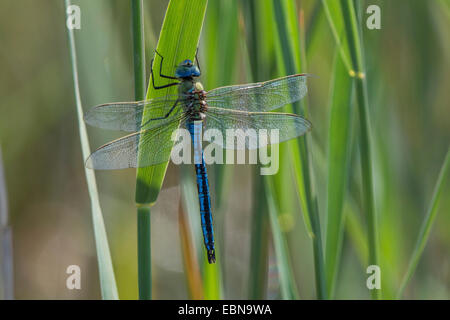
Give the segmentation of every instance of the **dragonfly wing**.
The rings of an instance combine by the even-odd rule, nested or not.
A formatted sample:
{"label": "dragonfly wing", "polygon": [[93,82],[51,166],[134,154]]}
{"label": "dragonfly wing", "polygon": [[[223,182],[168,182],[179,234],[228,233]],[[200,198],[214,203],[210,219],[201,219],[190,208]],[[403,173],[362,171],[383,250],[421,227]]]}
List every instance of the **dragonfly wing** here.
{"label": "dragonfly wing", "polygon": [[303,74],[297,74],[264,82],[242,85],[230,86],[217,88],[212,90],[207,93],[207,102],[209,106],[227,109],[233,109],[252,112],[263,111],[268,111],[278,109],[284,105],[292,103],[301,99],[305,96],[307,92],[306,79],[307,75]]}
{"label": "dragonfly wing", "polygon": [[[311,123],[303,117],[293,114],[269,112],[249,112],[216,108],[208,108],[208,110],[205,122],[205,130],[212,129],[218,130],[222,136],[222,139],[218,139],[212,142],[226,149],[254,149],[265,146],[269,144],[274,144],[295,138],[304,134],[311,129]],[[278,140],[274,135],[272,140],[271,131],[278,128]],[[264,136],[262,140],[260,134]]]}
{"label": "dragonfly wing", "polygon": [[110,142],[102,146],[92,153],[86,161],[86,166],[93,169],[104,170],[145,167],[162,163],[168,160],[170,155],[173,144],[171,138],[172,134],[178,127],[184,116],[179,116],[164,125],[134,133]]}
{"label": "dragonfly wing", "polygon": [[[156,117],[163,117],[169,112],[176,102],[179,96],[177,94],[144,101],[132,102],[121,102],[98,105],[92,108],[85,114],[84,119],[89,125],[105,129],[116,130],[131,132],[139,131],[142,127],[142,121],[143,113],[145,108],[151,109],[152,114]],[[160,119],[146,122],[143,128],[148,129],[160,125],[160,122],[169,121],[171,117],[164,119]],[[170,115],[171,116],[180,112],[182,108],[177,108],[182,105],[180,104],[172,111]]]}

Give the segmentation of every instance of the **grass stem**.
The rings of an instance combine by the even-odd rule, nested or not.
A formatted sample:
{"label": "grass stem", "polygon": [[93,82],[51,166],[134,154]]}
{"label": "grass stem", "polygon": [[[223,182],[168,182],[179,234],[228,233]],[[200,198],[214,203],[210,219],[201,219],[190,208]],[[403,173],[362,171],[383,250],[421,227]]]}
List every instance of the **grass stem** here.
{"label": "grass stem", "polygon": [[[378,243],[377,222],[374,205],[373,184],[372,161],[370,135],[369,111],[366,80],[364,70],[363,56],[358,24],[356,14],[352,0],[342,0],[342,10],[344,18],[344,23],[349,45],[350,53],[356,81],[356,95],[358,107],[360,133],[359,131],[362,184],[363,203],[366,215],[367,226],[368,230],[369,258],[368,265],[379,265],[378,258]],[[380,296],[380,290],[371,290],[372,299],[378,299]]]}
{"label": "grass stem", "polygon": [[[137,211],[138,253],[138,276],[139,298],[143,300],[151,299],[151,243],[150,239],[151,225],[150,207],[138,207]],[[137,101],[144,100],[146,92],[145,53],[144,27],[143,14],[143,0],[132,0],[131,3],[133,46],[134,83],[135,99]]]}

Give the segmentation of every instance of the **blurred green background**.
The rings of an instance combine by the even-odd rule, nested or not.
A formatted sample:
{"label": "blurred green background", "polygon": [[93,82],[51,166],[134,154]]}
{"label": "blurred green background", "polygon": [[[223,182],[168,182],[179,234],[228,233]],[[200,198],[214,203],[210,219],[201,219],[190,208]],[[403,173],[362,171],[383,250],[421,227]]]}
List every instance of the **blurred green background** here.
{"label": "blurred green background", "polygon": [[[64,1],[48,0],[2,0],[0,7],[0,139],[13,240],[15,299],[99,299],[100,295],[97,263],[88,196],[81,153],[65,24]],[[450,7],[448,1],[433,0],[357,1],[358,14],[364,23],[368,16],[364,11],[370,3],[381,7],[381,30],[369,30],[362,24],[369,98],[376,214],[378,218],[383,297],[393,299],[405,272],[450,141],[450,40]],[[75,30],[82,101],[85,110],[99,103],[133,100],[132,51],[129,2],[117,0],[73,1],[81,7],[81,30]],[[223,299],[247,299],[250,269],[251,211],[259,203],[266,204],[266,199],[254,197],[256,174],[251,165],[233,165],[225,171],[232,186],[215,217],[220,249]],[[330,88],[335,50],[335,42],[320,1],[296,1],[296,8],[303,10],[307,71],[317,77],[309,78],[309,120],[313,123],[312,140],[313,165],[320,208],[324,208],[326,199],[326,158],[329,123]],[[252,81],[248,49],[256,39],[247,36],[249,0],[229,1],[209,0],[199,51],[206,91],[216,86]],[[134,198],[135,170],[97,172],[99,192],[121,300],[137,298],[136,222]],[[152,213],[153,296],[157,299],[188,298],[178,227],[178,205],[180,197],[177,167],[170,164],[164,186]],[[366,286],[365,260],[367,255],[364,218],[359,212],[360,176],[357,153],[357,130],[353,130],[353,142],[347,199],[343,207],[347,216],[339,274],[336,286],[336,299],[364,299],[370,296]],[[450,192],[445,188],[430,237],[417,269],[405,292],[407,298],[450,299]],[[315,298],[314,270],[311,243],[299,211],[298,200],[292,190],[294,183],[288,174],[279,189],[286,194],[279,218],[289,249],[290,261],[300,298]],[[168,1],[144,0],[147,65],[152,57]],[[280,298],[279,278],[271,236],[267,232],[267,298]],[[72,264],[80,265],[82,272],[82,290],[67,290],[65,269]],[[89,127],[91,149],[122,134]],[[272,76],[277,63],[274,53],[268,50],[262,74]],[[223,178],[209,166],[212,188]],[[276,33],[264,34],[267,29],[260,29],[259,40],[276,37]],[[325,210],[321,210],[322,232],[325,228]],[[273,1],[259,1],[259,11]],[[225,57],[234,56],[231,63],[224,63]],[[215,55],[215,61],[208,60],[212,49]],[[268,12],[267,23],[274,24]]]}

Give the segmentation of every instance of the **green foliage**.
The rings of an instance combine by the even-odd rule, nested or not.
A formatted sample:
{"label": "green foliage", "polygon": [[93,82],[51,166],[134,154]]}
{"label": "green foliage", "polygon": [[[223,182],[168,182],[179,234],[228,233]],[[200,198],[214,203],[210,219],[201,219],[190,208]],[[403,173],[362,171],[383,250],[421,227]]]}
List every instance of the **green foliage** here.
{"label": "green foliage", "polygon": [[[450,288],[447,278],[450,222],[448,180],[450,75],[443,66],[449,65],[449,2],[412,0],[378,1],[381,11],[381,30],[366,29],[368,2],[343,0],[302,1],[298,0],[215,0],[193,1],[143,0],[143,22],[133,18],[130,2],[117,0],[73,0],[81,9],[81,29],[73,31],[78,66],[72,72],[69,61],[75,46],[68,45],[64,3],[4,1],[0,14],[3,54],[0,63],[3,76],[0,80],[0,134],[14,247],[14,295],[16,299],[93,298],[135,299],[139,290],[142,298],[166,299],[196,297],[230,299],[318,298],[367,299],[373,293],[366,288],[367,266],[376,262],[381,267],[382,299],[449,299]],[[147,91],[150,63],[156,47],[165,56],[164,73],[169,74],[182,59],[193,58],[197,47],[206,91],[218,86],[266,80],[291,73],[308,72],[308,97],[303,102],[283,109],[305,115],[314,127],[307,137],[280,145],[280,170],[276,176],[261,177],[257,166],[208,165],[217,247],[216,266],[206,264],[200,224],[197,193],[192,167],[162,166],[139,170],[135,195],[136,171],[86,172],[82,161],[90,152],[81,112],[101,103],[159,96],[176,90]],[[54,285],[65,280],[61,266],[78,261],[89,281],[81,292],[55,291]],[[88,127],[90,145],[100,146],[122,134]],[[178,212],[181,199],[187,218],[182,229],[193,245],[184,247]],[[133,39],[143,39],[130,28],[145,32],[145,62]],[[195,269],[188,269],[182,258],[189,256]],[[27,265],[41,275],[30,279]],[[155,57],[154,68],[159,73],[159,57]],[[80,92],[74,100],[73,81]],[[138,204],[138,222],[135,213],[134,195]],[[158,84],[168,83],[157,76]],[[199,294],[192,294],[193,283]]]}

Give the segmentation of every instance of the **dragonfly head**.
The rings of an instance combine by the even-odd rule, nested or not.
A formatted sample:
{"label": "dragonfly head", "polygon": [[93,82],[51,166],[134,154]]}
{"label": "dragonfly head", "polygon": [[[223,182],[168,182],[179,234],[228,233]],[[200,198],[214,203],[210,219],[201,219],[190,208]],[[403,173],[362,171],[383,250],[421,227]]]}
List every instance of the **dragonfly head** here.
{"label": "dragonfly head", "polygon": [[188,59],[186,59],[180,63],[176,69],[175,74],[176,77],[181,79],[186,78],[199,77],[200,75],[200,71],[198,67],[194,65],[192,61]]}

